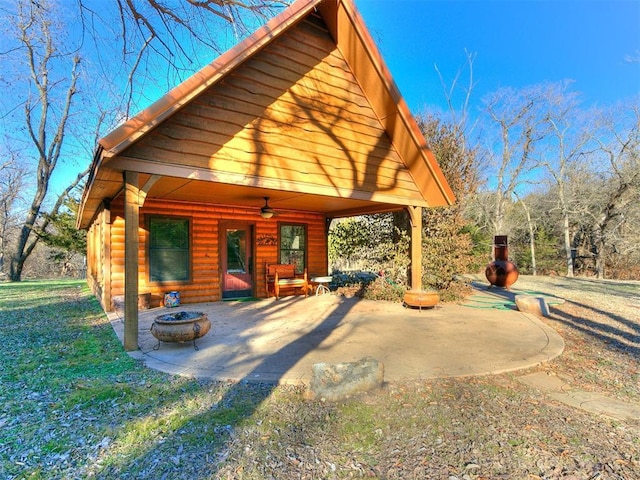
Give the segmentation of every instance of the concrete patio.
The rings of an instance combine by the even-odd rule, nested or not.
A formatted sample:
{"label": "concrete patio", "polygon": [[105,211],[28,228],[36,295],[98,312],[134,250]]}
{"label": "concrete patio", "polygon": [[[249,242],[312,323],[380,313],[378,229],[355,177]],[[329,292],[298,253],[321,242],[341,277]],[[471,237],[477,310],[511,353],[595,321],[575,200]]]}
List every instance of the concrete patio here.
{"label": "concrete patio", "polygon": [[[139,319],[139,350],[129,353],[134,357],[140,359],[149,367],[173,374],[207,379],[296,384],[309,382],[313,364],[320,362],[336,363],[356,361],[364,357],[372,357],[384,363],[386,381],[492,374],[527,368],[552,359],[563,351],[564,343],[558,333],[534,316],[512,309],[508,299],[511,294],[501,289],[479,289],[466,305],[444,304],[432,309],[409,309],[395,303],[365,300],[328,295],[305,297],[285,297],[277,301],[273,298],[249,302],[219,302],[182,305],[174,309],[160,308],[141,311]],[[150,328],[156,316],[177,311],[198,311],[206,313],[212,324],[211,332],[196,341],[199,350],[194,349],[192,343],[160,343],[151,335]],[[110,317],[115,331],[122,342],[123,336],[123,321],[119,313],[111,313]]]}

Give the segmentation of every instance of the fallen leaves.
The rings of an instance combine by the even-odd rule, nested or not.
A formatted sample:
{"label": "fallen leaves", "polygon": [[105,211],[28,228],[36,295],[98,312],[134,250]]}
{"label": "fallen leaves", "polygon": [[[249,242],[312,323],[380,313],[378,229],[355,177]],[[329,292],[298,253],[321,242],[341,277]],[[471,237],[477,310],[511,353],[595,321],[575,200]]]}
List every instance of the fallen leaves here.
{"label": "fallen leaves", "polygon": [[[152,372],[124,355],[109,326],[88,297],[64,296],[45,292],[30,301],[30,315],[0,312],[4,335],[0,348],[2,387],[0,391],[0,478],[20,478],[46,471],[50,478],[257,479],[332,479],[357,478],[400,479],[448,478],[460,480],[503,479],[600,479],[640,478],[640,424],[614,422],[549,401],[508,374],[490,377],[407,382],[387,385],[382,391],[340,403],[304,401],[300,387],[197,381]],[[563,329],[567,345],[564,355],[539,368],[570,379],[578,386],[634,400],[639,400],[638,358],[604,336],[608,329],[628,328],[638,330],[638,325],[610,300],[611,313],[599,308],[597,292],[592,292],[579,306],[568,304],[565,316],[544,320]],[[582,328],[584,320],[601,329],[602,338]],[[85,348],[94,358],[79,356]],[[18,323],[29,330],[13,328]]]}

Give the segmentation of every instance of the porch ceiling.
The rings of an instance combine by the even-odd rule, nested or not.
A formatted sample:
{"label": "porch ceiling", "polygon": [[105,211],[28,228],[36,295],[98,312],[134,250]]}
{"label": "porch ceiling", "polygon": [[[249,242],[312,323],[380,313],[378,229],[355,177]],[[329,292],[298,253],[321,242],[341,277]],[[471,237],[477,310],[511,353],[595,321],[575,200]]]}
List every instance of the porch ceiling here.
{"label": "porch ceiling", "polygon": [[[264,204],[264,197],[269,197],[269,205],[277,212],[289,211],[322,213],[330,218],[335,218],[370,213],[377,213],[402,209],[402,205],[377,201],[365,198],[347,198],[290,191],[260,186],[229,184],[197,179],[162,176],[151,188],[146,197],[161,200],[255,208],[257,215]],[[112,171],[111,180],[100,183],[109,190],[104,192],[106,198],[117,198],[123,191],[122,172]],[[139,187],[143,187],[150,178],[151,174],[141,174]],[[105,168],[103,174],[107,173]]]}

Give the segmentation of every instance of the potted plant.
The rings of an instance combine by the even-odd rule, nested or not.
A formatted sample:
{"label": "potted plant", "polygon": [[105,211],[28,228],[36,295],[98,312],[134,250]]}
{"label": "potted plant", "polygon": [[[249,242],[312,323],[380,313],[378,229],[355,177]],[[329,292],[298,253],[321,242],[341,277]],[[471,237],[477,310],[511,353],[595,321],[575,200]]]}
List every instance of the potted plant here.
{"label": "potted plant", "polygon": [[435,290],[431,288],[425,288],[427,289],[416,290],[412,289],[405,292],[404,297],[404,302],[405,306],[424,308],[433,308],[439,303],[440,299],[439,293]]}

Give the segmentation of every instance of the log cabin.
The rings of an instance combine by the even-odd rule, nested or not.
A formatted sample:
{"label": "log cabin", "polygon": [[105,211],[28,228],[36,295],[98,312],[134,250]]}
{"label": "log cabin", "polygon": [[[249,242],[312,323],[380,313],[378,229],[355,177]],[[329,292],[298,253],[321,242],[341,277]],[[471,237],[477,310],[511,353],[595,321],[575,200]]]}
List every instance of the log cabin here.
{"label": "log cabin", "polygon": [[[124,297],[125,349],[137,350],[139,294],[148,295],[152,306],[159,306],[167,291],[179,291],[182,303],[218,301],[243,296],[266,297],[265,268],[272,263],[294,263],[299,271],[306,270],[309,277],[328,275],[327,236],[329,222],[335,218],[407,209],[411,222],[411,264],[421,265],[421,209],[452,204],[456,200],[352,0],[298,0],[271,21],[99,141],[79,210],[77,227],[87,230],[87,282],[105,310],[113,310],[114,297]],[[421,269],[414,268],[411,275],[412,289],[421,289]]]}

